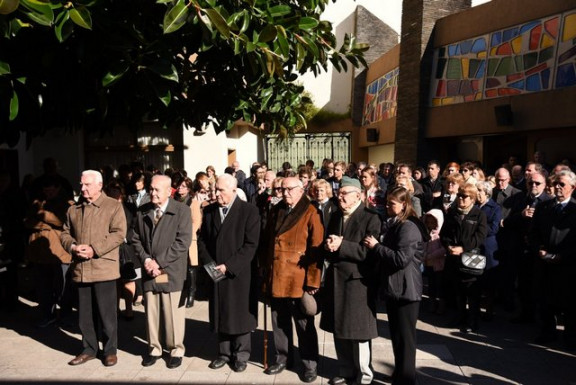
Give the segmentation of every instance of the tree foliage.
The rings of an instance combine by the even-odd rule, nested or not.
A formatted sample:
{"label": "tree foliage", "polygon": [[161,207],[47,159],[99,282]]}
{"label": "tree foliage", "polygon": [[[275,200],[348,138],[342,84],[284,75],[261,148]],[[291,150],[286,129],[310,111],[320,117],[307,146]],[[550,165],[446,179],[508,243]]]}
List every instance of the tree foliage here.
{"label": "tree foliage", "polygon": [[365,63],[363,53],[368,47],[347,34],[339,48],[330,23],[319,18],[329,0],[0,0],[0,143],[16,144],[21,132],[26,132],[29,139],[55,127],[64,127],[71,131],[79,129],[106,132],[121,124],[137,130],[145,120],[156,120],[166,127],[184,124],[195,128],[211,120],[218,132],[231,127],[239,118],[258,126],[266,124],[271,132],[289,133],[305,127],[303,87],[296,82],[298,75],[310,71],[317,74],[331,63],[339,71]]}

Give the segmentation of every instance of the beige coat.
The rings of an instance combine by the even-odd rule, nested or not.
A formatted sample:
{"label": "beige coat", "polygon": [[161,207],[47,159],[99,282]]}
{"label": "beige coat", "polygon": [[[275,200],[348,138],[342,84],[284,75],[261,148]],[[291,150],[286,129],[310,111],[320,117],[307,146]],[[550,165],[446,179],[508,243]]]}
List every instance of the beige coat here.
{"label": "beige coat", "polygon": [[201,226],[202,220],[202,212],[200,206],[200,201],[193,199],[191,202],[190,206],[192,221],[192,241],[189,250],[189,262],[190,266],[198,266],[198,243],[197,245],[198,232]]}
{"label": "beige coat", "polygon": [[121,203],[103,194],[92,204],[87,205],[81,201],[69,208],[61,237],[63,247],[70,253],[73,244],[89,244],[93,249],[95,254],[93,258],[88,260],[74,258],[72,264],[73,278],[74,282],[90,283],[114,280],[120,278],[119,267],[119,247],[124,241],[127,229],[126,218]]}

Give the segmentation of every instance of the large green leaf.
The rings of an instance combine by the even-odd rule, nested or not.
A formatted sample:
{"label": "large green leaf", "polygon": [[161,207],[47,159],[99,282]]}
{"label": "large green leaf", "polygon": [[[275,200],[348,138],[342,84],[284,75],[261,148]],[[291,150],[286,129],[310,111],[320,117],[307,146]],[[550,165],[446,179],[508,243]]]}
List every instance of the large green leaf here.
{"label": "large green leaf", "polygon": [[220,13],[215,9],[205,9],[204,12],[206,12],[212,23],[221,34],[227,39],[230,37],[230,29],[226,21]]}
{"label": "large green leaf", "polygon": [[73,31],[73,24],[69,22],[70,16],[70,12],[67,10],[60,13],[56,19],[56,25],[54,29],[57,38],[59,42],[63,42],[65,40],[70,36]]}
{"label": "large green leaf", "polygon": [[115,65],[114,65],[112,69],[104,75],[101,82],[104,87],[109,87],[115,83],[122,78],[129,68],[129,63],[122,61]]}
{"label": "large green leaf", "polygon": [[275,39],[277,34],[277,31],[274,25],[268,24],[260,33],[258,37],[258,41],[262,43],[267,43]]}
{"label": "large green leaf", "polygon": [[148,68],[163,78],[177,83],[179,79],[177,70],[175,66],[166,60],[157,60],[153,65]]}
{"label": "large green leaf", "polygon": [[13,90],[12,96],[10,100],[10,107],[9,120],[11,121],[15,120],[18,115],[19,109],[19,103],[18,96],[15,90]]}
{"label": "large green leaf", "polygon": [[291,14],[292,10],[290,6],[286,5],[277,5],[268,9],[268,11],[271,17],[275,18],[285,16]]}
{"label": "large green leaf", "polygon": [[299,22],[298,25],[300,29],[306,30],[310,30],[317,27],[319,24],[318,20],[314,18],[310,17],[302,17]]}
{"label": "large green leaf", "polygon": [[90,11],[84,6],[81,6],[70,9],[70,19],[77,25],[83,28],[90,30],[92,29],[92,20]]}
{"label": "large green leaf", "polygon": [[187,18],[189,14],[189,9],[184,0],[178,0],[176,4],[170,9],[166,12],[163,23],[163,28],[164,34],[168,34],[173,32],[179,29],[185,25]]}
{"label": "large green leaf", "polygon": [[48,26],[52,26],[54,19],[54,13],[52,7],[48,4],[44,3],[40,3],[29,0],[21,0],[21,4],[23,8],[23,13],[27,15],[31,20],[41,25]]}
{"label": "large green leaf", "polygon": [[0,62],[0,75],[3,75],[10,74],[10,66],[8,63],[1,61]]}
{"label": "large green leaf", "polygon": [[278,33],[277,34],[277,39],[278,45],[280,49],[280,52],[284,58],[288,57],[290,53],[290,49],[289,44],[287,39],[287,35],[285,30],[281,25],[277,25],[276,28]]}

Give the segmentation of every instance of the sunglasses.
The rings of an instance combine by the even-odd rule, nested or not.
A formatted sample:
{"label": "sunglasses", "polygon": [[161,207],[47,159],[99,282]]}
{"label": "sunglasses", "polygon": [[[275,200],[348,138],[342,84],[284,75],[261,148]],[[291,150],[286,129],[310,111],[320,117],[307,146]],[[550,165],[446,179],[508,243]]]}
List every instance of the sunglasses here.
{"label": "sunglasses", "polygon": [[471,171],[467,169],[463,169],[462,172],[469,172]]}
{"label": "sunglasses", "polygon": [[465,199],[469,198],[470,196],[466,194],[460,193],[458,193],[457,196],[458,198]]}
{"label": "sunglasses", "polygon": [[533,181],[529,182],[530,185],[534,185],[539,186],[543,183],[542,182]]}
{"label": "sunglasses", "polygon": [[557,186],[561,186],[559,187],[564,188],[566,185],[566,183],[562,182],[555,182],[554,184],[555,188]]}

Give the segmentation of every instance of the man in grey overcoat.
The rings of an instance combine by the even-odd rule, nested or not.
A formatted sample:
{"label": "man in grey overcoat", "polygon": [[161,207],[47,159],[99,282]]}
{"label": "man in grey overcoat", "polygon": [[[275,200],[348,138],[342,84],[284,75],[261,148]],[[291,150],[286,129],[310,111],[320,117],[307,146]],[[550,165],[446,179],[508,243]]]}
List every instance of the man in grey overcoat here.
{"label": "man in grey overcoat", "polygon": [[257,326],[257,300],[256,293],[251,293],[251,285],[252,275],[251,266],[258,244],[260,232],[260,218],[257,206],[244,202],[236,196],[237,180],[229,174],[219,176],[216,183],[216,192],[217,202],[208,206],[204,210],[198,245],[199,257],[204,265],[214,261],[215,268],[225,275],[225,278],[213,284],[209,299],[209,315],[211,329],[218,334],[219,348],[218,357],[209,364],[210,369],[218,369],[229,363],[235,372],[244,372],[251,352],[251,333]]}
{"label": "man in grey overcoat", "polygon": [[136,254],[140,259],[145,272],[142,277],[146,308],[147,331],[149,348],[148,354],[142,361],[142,366],[152,366],[162,355],[162,346],[159,335],[162,316],[166,340],[166,347],[170,352],[170,358],[167,364],[168,368],[175,368],[181,365],[185,349],[184,345],[185,323],[185,305],[182,293],[187,270],[188,252],[192,239],[192,224],[190,208],[186,204],[178,202],[170,198],[171,188],[171,179],[163,175],[157,175],[152,178],[150,192],[151,202],[139,207],[132,241]]}
{"label": "man in grey overcoat", "polygon": [[333,333],[339,369],[339,376],[331,379],[331,383],[337,385],[353,382],[359,384],[370,384],[374,378],[371,368],[371,340],[377,337],[376,302],[377,280],[377,266],[372,255],[362,241],[367,234],[377,236],[380,231],[381,223],[377,213],[365,207],[361,200],[361,189],[359,180],[343,177],[338,193],[339,211],[332,214],[327,230],[328,235],[325,243],[326,259],[329,263],[325,277],[322,312],[320,327],[324,330]]}

